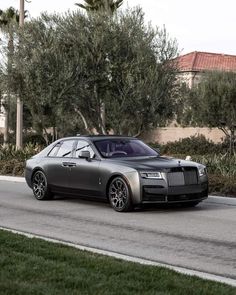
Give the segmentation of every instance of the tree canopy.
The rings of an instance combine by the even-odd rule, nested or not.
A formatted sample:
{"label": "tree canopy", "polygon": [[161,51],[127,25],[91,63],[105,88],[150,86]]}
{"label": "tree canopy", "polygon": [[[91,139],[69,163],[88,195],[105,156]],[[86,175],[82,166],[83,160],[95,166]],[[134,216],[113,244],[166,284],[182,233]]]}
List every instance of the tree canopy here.
{"label": "tree canopy", "polygon": [[117,1],[111,0],[84,0],[84,4],[78,3],[75,4],[78,6],[84,9],[89,12],[107,12],[111,14],[112,14],[123,4],[123,0],[115,0]]}
{"label": "tree canopy", "polygon": [[53,15],[43,15],[39,18],[26,23],[23,31],[19,31],[21,41],[15,55],[14,90],[16,94],[23,98],[33,117],[33,127],[39,131],[46,133],[48,126],[58,130],[60,136],[78,133],[91,133],[95,132],[104,133],[112,132],[120,134],[138,135],[145,130],[163,125],[172,115],[176,82],[176,70],[174,64],[170,61],[177,55],[177,44],[169,38],[165,30],[145,25],[143,13],[140,8],[119,13],[112,18],[108,17],[104,22],[104,15],[91,15],[85,16],[82,12],[70,13],[63,16]]}
{"label": "tree canopy", "polygon": [[222,130],[231,143],[231,149],[233,148],[233,144],[235,140],[236,122],[236,73],[228,72],[210,72],[205,74],[203,80],[194,88],[185,92],[185,113],[184,111],[185,122],[191,123],[193,125],[213,127],[217,127]]}

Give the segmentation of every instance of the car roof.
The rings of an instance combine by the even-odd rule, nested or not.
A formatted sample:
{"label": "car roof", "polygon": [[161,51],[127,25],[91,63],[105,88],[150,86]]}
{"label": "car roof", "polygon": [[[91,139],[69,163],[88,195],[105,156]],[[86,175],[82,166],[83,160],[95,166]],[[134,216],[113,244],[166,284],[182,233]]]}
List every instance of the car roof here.
{"label": "car roof", "polygon": [[76,135],[78,136],[68,137],[67,137],[59,139],[59,141],[61,140],[76,139],[80,138],[81,139],[88,139],[92,141],[102,140],[111,139],[137,139],[134,137],[129,136],[115,135]]}

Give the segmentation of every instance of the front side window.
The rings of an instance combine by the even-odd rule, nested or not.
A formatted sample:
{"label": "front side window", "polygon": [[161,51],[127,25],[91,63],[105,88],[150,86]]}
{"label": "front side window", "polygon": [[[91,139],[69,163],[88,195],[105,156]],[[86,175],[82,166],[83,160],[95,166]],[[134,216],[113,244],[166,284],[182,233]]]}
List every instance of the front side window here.
{"label": "front side window", "polygon": [[125,157],[129,157],[150,156],[158,156],[158,153],[141,141],[140,140],[132,139],[108,139],[104,140],[96,141],[94,143],[96,147],[102,156],[106,158]]}
{"label": "front side window", "polygon": [[78,158],[82,150],[83,151],[89,151],[90,153],[90,158],[94,158],[95,154],[89,143],[84,140],[78,140],[77,146],[75,152],[75,157],[77,157]]}
{"label": "front side window", "polygon": [[56,155],[56,157],[72,157],[72,153],[73,149],[74,140],[67,140],[63,141]]}

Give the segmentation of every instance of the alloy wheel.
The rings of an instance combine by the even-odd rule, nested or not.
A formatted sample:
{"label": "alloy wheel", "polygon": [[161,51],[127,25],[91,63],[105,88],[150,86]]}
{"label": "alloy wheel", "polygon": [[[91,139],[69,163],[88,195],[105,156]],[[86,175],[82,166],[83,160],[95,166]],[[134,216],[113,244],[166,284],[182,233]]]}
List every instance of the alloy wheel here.
{"label": "alloy wheel", "polygon": [[128,187],[126,183],[121,177],[116,177],[111,183],[109,189],[109,198],[111,205],[112,206],[114,210],[121,212],[123,211],[127,211],[131,209],[131,201]]}
{"label": "alloy wheel", "polygon": [[33,187],[33,192],[36,199],[41,200],[49,199],[50,194],[49,193],[47,185],[47,181],[46,177],[42,171],[38,171],[34,174],[32,183]]}

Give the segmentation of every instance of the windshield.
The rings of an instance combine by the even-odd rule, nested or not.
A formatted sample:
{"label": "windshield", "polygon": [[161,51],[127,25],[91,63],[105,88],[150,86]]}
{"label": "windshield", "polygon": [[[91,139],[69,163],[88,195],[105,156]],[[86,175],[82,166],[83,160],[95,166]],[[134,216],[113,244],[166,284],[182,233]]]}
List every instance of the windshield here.
{"label": "windshield", "polygon": [[106,140],[95,141],[94,143],[96,147],[102,156],[106,158],[128,157],[132,157],[151,156],[159,156],[158,153],[148,146],[141,141],[140,140],[132,139],[104,139]]}

